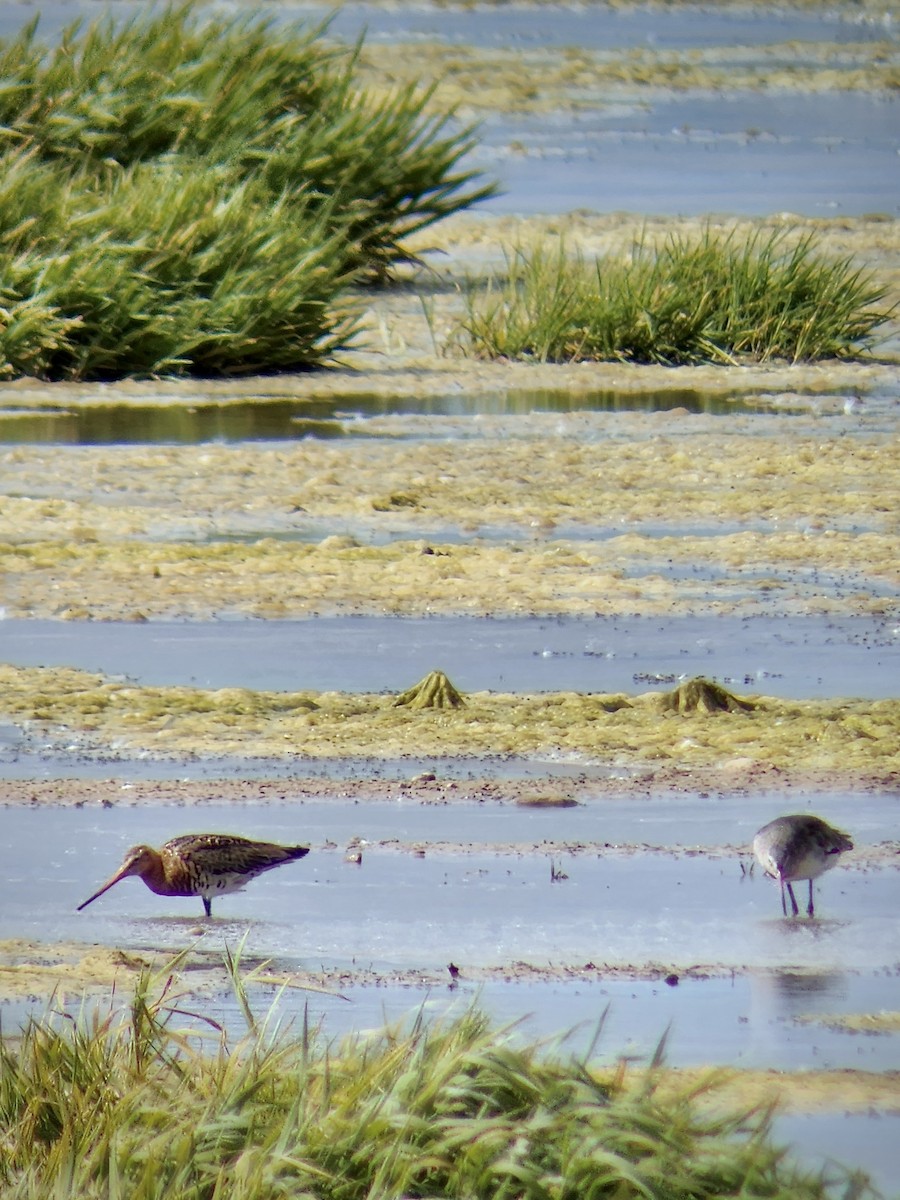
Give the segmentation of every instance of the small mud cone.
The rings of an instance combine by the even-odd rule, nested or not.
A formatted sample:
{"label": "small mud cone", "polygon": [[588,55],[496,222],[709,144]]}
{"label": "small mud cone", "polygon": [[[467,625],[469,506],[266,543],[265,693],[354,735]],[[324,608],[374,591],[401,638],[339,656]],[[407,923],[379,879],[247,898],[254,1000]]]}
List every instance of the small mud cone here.
{"label": "small mud cone", "polygon": [[464,706],[465,702],[464,698],[442,671],[435,670],[431,672],[412,688],[398,695],[394,701],[394,706],[406,706],[414,709],[437,708],[450,708],[457,709]]}
{"label": "small mud cone", "polygon": [[681,714],[727,712],[735,713],[752,711],[755,707],[753,703],[738,698],[724,688],[702,677],[696,677],[670,692],[662,694],[661,701],[664,710],[677,712]]}

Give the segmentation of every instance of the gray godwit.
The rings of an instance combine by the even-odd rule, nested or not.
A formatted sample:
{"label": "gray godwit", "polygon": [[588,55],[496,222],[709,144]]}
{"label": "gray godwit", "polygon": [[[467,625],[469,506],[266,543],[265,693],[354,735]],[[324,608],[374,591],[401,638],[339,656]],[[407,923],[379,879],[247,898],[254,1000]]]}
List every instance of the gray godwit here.
{"label": "gray godwit", "polygon": [[282,864],[302,858],[310,851],[308,846],[285,846],[222,834],[194,834],[180,836],[167,841],[159,851],[145,845],[134,846],[127,852],[123,864],[110,879],[77,908],[79,912],[121,880],[132,875],[138,875],[150,890],[159,895],[184,897],[201,896],[207,916],[211,916],[212,896],[240,891],[253,878]]}
{"label": "gray godwit", "polygon": [[785,888],[790,897],[793,916],[798,915],[799,911],[792,887],[792,882],[805,879],[809,881],[809,896],[807,912],[810,917],[814,915],[813,880],[835,865],[841,853],[853,849],[853,843],[847,835],[814,815],[797,814],[778,817],[759,830],[753,840],[753,853],[766,872],[780,882],[783,913],[787,915]]}

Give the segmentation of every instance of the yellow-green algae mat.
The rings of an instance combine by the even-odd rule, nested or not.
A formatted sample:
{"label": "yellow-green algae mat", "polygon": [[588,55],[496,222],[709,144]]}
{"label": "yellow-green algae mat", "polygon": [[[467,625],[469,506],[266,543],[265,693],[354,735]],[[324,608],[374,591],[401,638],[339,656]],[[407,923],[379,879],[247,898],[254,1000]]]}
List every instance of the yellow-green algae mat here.
{"label": "yellow-green algae mat", "polygon": [[[890,610],[899,580],[900,534],[890,500],[900,481],[900,442],[886,431],[843,437],[804,419],[764,435],[737,416],[710,424],[687,414],[581,414],[478,418],[479,442],[446,440],[349,439],[345,442],[185,447],[15,447],[0,451],[0,560],[7,617],[132,620],[233,615],[273,619],[337,613],[569,615],[779,611],[879,614]],[[374,533],[388,544],[366,544]],[[824,588],[822,574],[840,582]]]}
{"label": "yellow-green algae mat", "polygon": [[350,756],[525,755],[562,751],[613,764],[677,763],[689,767],[717,766],[734,758],[795,770],[857,772],[889,778],[900,770],[900,699],[872,700],[846,699],[789,700],[760,696],[735,698],[735,703],[722,706],[701,697],[694,703],[673,699],[682,693],[590,694],[575,692],[524,694],[477,692],[463,695],[464,703],[435,706],[399,704],[395,695],[305,691],[275,692],[237,688],[143,687],[78,670],[0,666],[0,714],[9,722],[78,737],[84,746],[117,744],[118,749],[162,754],[346,757]]}
{"label": "yellow-green algae mat", "polygon": [[[555,543],[535,546],[458,545],[438,547],[399,541],[385,546],[360,546],[350,538],[330,538],[315,546],[264,539],[249,546],[233,542],[208,545],[119,543],[110,545],[44,542],[0,549],[0,568],[7,581],[7,616],[83,620],[208,619],[225,615],[272,619],[353,613],[388,615],[593,615],[740,613],[799,608],[812,613],[882,615],[891,606],[879,593],[881,582],[894,583],[896,537],[834,533],[831,537],[747,532],[719,538],[647,538],[632,534],[596,544]],[[853,572],[863,580],[856,586],[821,592],[807,581],[812,570]],[[625,567],[647,560],[685,565],[685,577],[667,578],[659,568],[631,578]],[[718,580],[691,576],[706,566],[724,572]]]}

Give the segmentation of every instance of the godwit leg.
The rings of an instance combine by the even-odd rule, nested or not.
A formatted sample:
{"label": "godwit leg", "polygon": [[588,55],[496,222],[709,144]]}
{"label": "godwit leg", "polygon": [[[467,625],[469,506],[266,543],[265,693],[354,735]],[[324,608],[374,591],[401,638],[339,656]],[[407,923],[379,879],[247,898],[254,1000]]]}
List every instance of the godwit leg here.
{"label": "godwit leg", "polygon": [[807,911],[810,918],[814,916],[813,886],[813,881],[810,877],[809,884],[809,898]]}
{"label": "godwit leg", "polygon": [[208,897],[204,896],[202,898],[206,916],[211,918],[211,901]]}
{"label": "godwit leg", "polygon": [[785,885],[791,901],[792,909],[792,915],[795,916],[799,915],[799,908],[793,891],[791,882],[787,882]]}

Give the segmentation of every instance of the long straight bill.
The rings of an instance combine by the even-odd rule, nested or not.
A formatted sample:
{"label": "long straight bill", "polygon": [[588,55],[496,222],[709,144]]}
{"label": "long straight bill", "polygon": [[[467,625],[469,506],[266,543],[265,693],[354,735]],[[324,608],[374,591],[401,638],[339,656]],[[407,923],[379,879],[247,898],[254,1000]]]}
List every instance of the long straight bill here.
{"label": "long straight bill", "polygon": [[77,907],[76,911],[80,911],[86,907],[102,895],[128,874],[127,866],[123,865],[116,873],[93,894],[90,897]]}

